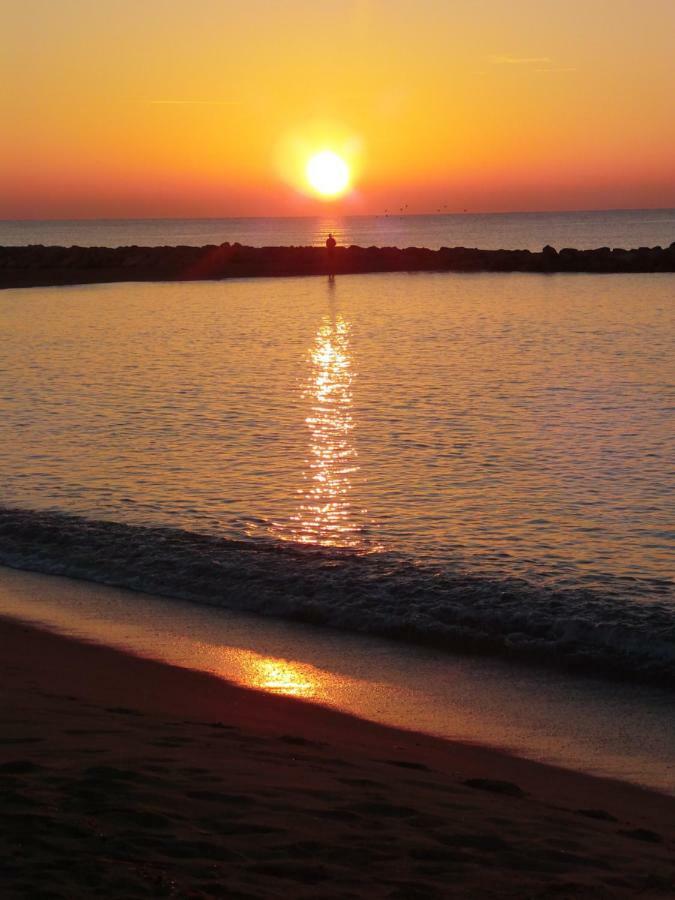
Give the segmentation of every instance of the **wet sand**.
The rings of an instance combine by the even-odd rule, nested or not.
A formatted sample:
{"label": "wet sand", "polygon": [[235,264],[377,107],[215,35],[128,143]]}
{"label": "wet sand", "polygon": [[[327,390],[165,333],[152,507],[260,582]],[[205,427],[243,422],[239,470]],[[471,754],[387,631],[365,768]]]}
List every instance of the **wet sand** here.
{"label": "wet sand", "polygon": [[174,667],[45,632],[8,620],[0,620],[3,713],[0,734],[0,892],[3,897],[380,897],[403,898],[466,897],[671,897],[675,894],[675,799],[639,788],[526,761],[492,750],[379,726],[297,700],[241,689],[208,675]]}

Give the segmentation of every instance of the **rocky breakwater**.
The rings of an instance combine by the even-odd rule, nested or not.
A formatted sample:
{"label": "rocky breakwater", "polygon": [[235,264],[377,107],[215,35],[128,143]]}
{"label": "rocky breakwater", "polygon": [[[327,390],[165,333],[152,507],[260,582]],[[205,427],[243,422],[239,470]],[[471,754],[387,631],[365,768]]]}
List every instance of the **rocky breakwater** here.
{"label": "rocky breakwater", "polygon": [[460,247],[438,249],[350,246],[337,248],[331,253],[320,247],[247,247],[237,243],[194,247],[63,247],[36,245],[17,247],[0,247],[0,288],[127,281],[201,280],[240,277],[269,277],[299,275],[318,275],[405,271],[512,272],[555,273],[559,272],[618,273],[675,272],[675,242],[668,247],[640,248],[628,250],[605,247],[587,250],[566,248],[559,251],[547,245],[540,253],[527,250],[484,250]]}

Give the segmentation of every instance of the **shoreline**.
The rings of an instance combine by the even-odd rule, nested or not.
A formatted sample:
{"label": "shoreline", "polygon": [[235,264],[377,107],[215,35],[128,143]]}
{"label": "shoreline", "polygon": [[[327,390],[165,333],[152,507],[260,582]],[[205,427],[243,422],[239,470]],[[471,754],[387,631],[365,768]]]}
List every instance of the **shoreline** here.
{"label": "shoreline", "polygon": [[[603,595],[588,591],[575,603],[575,592],[538,589],[516,579],[494,580],[479,575],[431,577],[435,597],[443,598],[442,615],[416,594],[422,567],[376,554],[361,556],[318,546],[236,540],[162,525],[142,525],[102,520],[47,510],[30,510],[0,506],[0,564],[45,574],[62,575],[221,608],[330,627],[340,631],[363,633],[433,648],[521,661],[539,667],[590,674],[673,689],[675,665],[672,610],[662,604],[660,594],[637,603],[614,601],[611,620]],[[573,621],[569,625],[550,613],[551,603],[564,603]],[[340,562],[326,578],[325,561]],[[530,612],[525,624],[521,614],[524,602]]]}
{"label": "shoreline", "polygon": [[625,249],[604,247],[588,250],[564,248],[559,251],[548,245],[540,252],[525,250],[485,250],[457,247],[435,250],[413,247],[337,247],[330,256],[323,247],[252,247],[226,242],[220,245],[163,247],[54,247],[39,245],[0,247],[0,288],[11,288],[138,281],[188,281],[251,277],[322,276],[384,272],[527,272],[543,274],[566,273],[628,273],[675,272],[675,241],[667,247]]}
{"label": "shoreline", "polygon": [[203,896],[280,896],[290,888],[295,896],[547,896],[555,890],[557,896],[664,896],[675,887],[673,859],[675,799],[643,788],[529,761],[492,749],[390,728],[298,700],[234,686],[215,677],[41,630],[15,621],[0,619],[4,735],[0,741],[0,778],[7,783],[0,815],[2,844],[24,842],[0,878],[9,889],[30,890],[49,868],[53,887],[70,897],[83,896],[95,888],[106,896],[125,896],[152,880],[175,885],[180,896],[199,889]]}
{"label": "shoreline", "polygon": [[[337,632],[310,624],[292,623],[59,576],[0,567],[0,616],[74,639],[118,649],[125,653],[217,677],[223,682],[276,695],[294,697],[382,726],[427,734],[446,741],[497,748],[513,756],[603,778],[629,783],[675,798],[672,764],[675,740],[673,697],[657,690],[568,674],[561,677],[514,663],[456,654],[447,654],[367,636]],[[616,734],[616,721],[632,722],[632,729]]]}

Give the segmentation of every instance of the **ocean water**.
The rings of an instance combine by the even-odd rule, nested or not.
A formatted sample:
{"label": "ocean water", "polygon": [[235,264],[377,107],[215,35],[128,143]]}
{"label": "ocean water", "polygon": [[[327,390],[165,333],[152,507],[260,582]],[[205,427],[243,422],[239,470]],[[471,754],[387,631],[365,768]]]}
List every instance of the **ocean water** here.
{"label": "ocean water", "polygon": [[163,284],[122,284],[5,291],[0,294],[0,491],[0,562],[73,575],[196,601],[443,646],[518,655],[669,681],[675,674],[675,594],[673,584],[673,501],[675,497],[673,275],[376,274],[335,279],[299,278]]}
{"label": "ocean water", "polygon": [[667,246],[675,240],[675,209],[653,210],[625,210],[540,213],[401,215],[347,217],[183,219],[48,221],[0,221],[0,245],[121,246],[195,245],[218,244],[227,241],[253,246],[322,245],[328,233],[332,231],[341,245],[416,247],[437,248],[444,246],[541,250],[544,245],[590,249],[604,246],[628,248],[643,246]]}

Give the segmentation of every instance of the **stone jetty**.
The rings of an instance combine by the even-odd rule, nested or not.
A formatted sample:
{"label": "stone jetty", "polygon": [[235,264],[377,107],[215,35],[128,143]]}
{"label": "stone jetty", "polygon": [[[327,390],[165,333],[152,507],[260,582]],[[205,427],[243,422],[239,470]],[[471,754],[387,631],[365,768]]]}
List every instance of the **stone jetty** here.
{"label": "stone jetty", "polygon": [[267,277],[385,272],[526,272],[546,274],[565,272],[590,273],[628,273],[675,272],[675,242],[668,247],[643,247],[629,250],[605,247],[586,250],[566,248],[559,251],[547,245],[539,253],[526,250],[486,250],[458,247],[440,249],[380,247],[337,247],[331,254],[324,247],[253,247],[227,243],[221,245],[160,247],[65,247],[37,245],[0,247],[0,288],[134,281],[181,281],[252,277]]}

